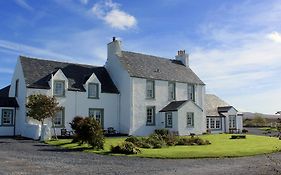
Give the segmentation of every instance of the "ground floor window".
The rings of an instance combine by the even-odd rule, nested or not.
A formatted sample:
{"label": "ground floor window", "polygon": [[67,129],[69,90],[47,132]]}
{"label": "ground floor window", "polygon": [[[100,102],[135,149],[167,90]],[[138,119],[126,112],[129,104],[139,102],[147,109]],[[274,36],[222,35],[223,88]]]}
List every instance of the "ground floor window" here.
{"label": "ground floor window", "polygon": [[192,112],[188,112],[187,115],[187,127],[194,127],[194,113]]}
{"label": "ground floor window", "polygon": [[90,108],[89,111],[89,117],[94,117],[101,125],[103,128],[104,120],[104,109]]}
{"label": "ground floor window", "polygon": [[168,128],[172,128],[173,124],[172,113],[171,112],[167,112],[165,115],[165,127]]}
{"label": "ground floor window", "polygon": [[146,121],[146,125],[151,125],[149,126],[154,125],[155,125],[155,107],[154,106],[150,106],[146,108],[146,114],[147,120]]}
{"label": "ground floor window", "polygon": [[207,118],[206,123],[207,121],[207,129],[221,129],[221,118],[217,117],[213,117],[211,118]]}
{"label": "ground floor window", "polygon": [[13,110],[11,109],[2,109],[1,126],[2,125],[13,125]]}
{"label": "ground floor window", "polygon": [[236,115],[230,115],[229,118],[229,128],[236,128]]}
{"label": "ground floor window", "polygon": [[57,112],[54,119],[54,124],[53,122],[54,127],[66,127],[64,126],[65,124],[65,110],[63,107],[61,110]]}

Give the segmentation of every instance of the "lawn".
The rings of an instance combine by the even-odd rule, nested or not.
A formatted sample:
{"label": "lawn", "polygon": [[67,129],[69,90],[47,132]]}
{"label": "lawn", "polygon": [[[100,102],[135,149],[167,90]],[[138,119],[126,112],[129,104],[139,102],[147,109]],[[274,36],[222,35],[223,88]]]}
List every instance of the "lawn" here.
{"label": "lawn", "polygon": [[[229,139],[231,135],[227,134],[216,134],[212,135],[204,135],[199,137],[211,141],[212,145],[194,146],[172,146],[159,149],[141,149],[141,153],[136,155],[128,155],[133,156],[155,158],[202,158],[233,157],[248,156],[275,152],[281,150],[281,142],[278,138],[274,137],[257,136],[253,135],[247,135],[247,139]],[[48,141],[47,143],[51,145],[55,145],[63,147],[69,149],[81,149],[86,152],[92,152],[100,154],[112,154],[108,151],[110,150],[110,145],[115,145],[124,141],[127,137],[121,137],[117,138],[106,138],[105,145],[105,149],[98,151],[90,149],[87,145],[78,146],[78,144],[74,144],[68,139],[64,139],[56,141]]]}

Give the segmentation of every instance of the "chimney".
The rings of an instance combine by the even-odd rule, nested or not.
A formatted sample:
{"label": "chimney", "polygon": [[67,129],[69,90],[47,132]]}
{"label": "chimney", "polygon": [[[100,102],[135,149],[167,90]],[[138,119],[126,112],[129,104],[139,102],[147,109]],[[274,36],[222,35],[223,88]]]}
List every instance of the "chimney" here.
{"label": "chimney", "polygon": [[189,67],[189,55],[185,53],[185,50],[179,50],[177,56],[176,54],[175,59],[180,61],[187,67]]}
{"label": "chimney", "polygon": [[107,46],[107,57],[110,58],[115,57],[113,56],[119,55],[119,57],[122,53],[121,41],[117,40],[116,37],[113,37],[112,42],[108,43]]}

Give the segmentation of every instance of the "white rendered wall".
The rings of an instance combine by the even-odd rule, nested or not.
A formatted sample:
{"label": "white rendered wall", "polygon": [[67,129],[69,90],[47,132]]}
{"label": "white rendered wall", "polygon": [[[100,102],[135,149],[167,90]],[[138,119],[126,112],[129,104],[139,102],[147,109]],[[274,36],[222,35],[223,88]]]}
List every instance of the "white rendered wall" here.
{"label": "white rendered wall", "polygon": [[16,135],[20,135],[22,134],[22,130],[24,129],[26,121],[26,107],[25,109],[26,101],[26,85],[23,73],[23,70],[20,61],[20,59],[18,58],[14,73],[12,78],[11,85],[9,93],[9,97],[15,97],[15,86],[17,78],[19,80],[18,89],[18,97],[16,97],[17,101],[19,105],[19,108],[17,108],[16,113],[16,120],[15,124],[16,130]]}
{"label": "white rendered wall", "polygon": [[[207,118],[203,115],[203,111],[192,102],[190,101],[186,103],[178,110],[178,129],[179,135],[189,135],[190,133],[201,134],[204,132],[206,132],[206,122],[205,118]],[[187,127],[187,112],[193,112],[194,114],[194,127]]]}
{"label": "white rendered wall", "polygon": [[132,128],[132,92],[133,94],[132,85],[132,79],[127,72],[123,67],[123,66],[117,57],[117,55],[113,52],[115,51],[109,51],[107,60],[105,66],[109,74],[120,93],[119,102],[118,104],[120,117],[119,118],[119,125],[120,131],[121,133],[130,134],[131,136],[132,132],[131,130]]}
{"label": "white rendered wall", "polygon": [[[0,107],[0,136],[13,136],[14,134],[14,126],[4,126],[6,125],[2,126],[1,123],[2,125],[2,110],[4,109],[8,109],[13,110],[13,121],[15,118],[15,108],[7,107]],[[13,122],[14,124],[14,121]]]}

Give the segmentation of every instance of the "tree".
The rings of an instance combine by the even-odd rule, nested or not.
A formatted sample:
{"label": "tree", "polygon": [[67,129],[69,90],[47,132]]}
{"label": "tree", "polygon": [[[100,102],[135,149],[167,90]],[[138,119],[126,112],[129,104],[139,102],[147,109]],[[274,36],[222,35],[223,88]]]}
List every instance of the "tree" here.
{"label": "tree", "polygon": [[[40,94],[35,94],[37,95],[30,95],[28,98],[28,102],[26,106],[27,108],[27,116],[28,116],[37,120],[42,123],[41,124],[42,128],[44,124],[44,120],[51,117],[52,123],[54,126],[54,119],[57,112],[62,109],[62,108],[57,105],[59,104],[57,101],[55,97],[52,97]],[[57,136],[55,130],[55,129],[53,126],[54,132],[55,137],[57,140]],[[41,131],[41,135],[42,137],[42,133]]]}
{"label": "tree", "polygon": [[265,126],[266,124],[266,120],[263,118],[258,114],[256,114],[252,121],[255,126]]}

